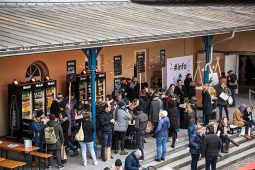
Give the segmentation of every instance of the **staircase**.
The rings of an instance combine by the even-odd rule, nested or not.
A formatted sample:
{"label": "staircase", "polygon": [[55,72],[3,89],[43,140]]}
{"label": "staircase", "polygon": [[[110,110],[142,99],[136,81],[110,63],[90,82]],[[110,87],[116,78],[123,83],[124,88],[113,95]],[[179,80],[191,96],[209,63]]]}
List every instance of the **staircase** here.
{"label": "staircase", "polygon": [[[161,170],[172,170],[170,169],[179,170],[186,170],[190,169],[191,159],[190,153],[189,152],[188,143],[187,139],[176,144],[176,148],[173,149],[169,147],[167,153],[166,160],[161,162],[155,162],[154,159],[156,157],[150,158],[142,162],[143,165],[150,166],[154,166],[156,169]],[[249,157],[255,153],[255,139],[249,140],[246,139],[242,137],[239,137],[239,134],[235,134],[231,137],[241,145],[238,147],[232,145],[234,144],[230,144],[229,153],[225,154],[226,153],[220,153],[221,156],[217,163],[217,170],[221,170],[239,161]],[[205,159],[201,159],[198,163],[198,169],[204,169],[205,167]],[[170,145],[171,141],[167,143]],[[154,155],[155,157],[155,152]]]}

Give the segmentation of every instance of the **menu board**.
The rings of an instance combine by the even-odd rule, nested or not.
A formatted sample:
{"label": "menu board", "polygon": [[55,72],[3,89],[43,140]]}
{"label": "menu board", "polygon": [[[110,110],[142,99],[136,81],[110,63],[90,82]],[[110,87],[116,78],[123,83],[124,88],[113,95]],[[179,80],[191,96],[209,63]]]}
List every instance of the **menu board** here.
{"label": "menu board", "polygon": [[145,53],[143,52],[139,52],[137,53],[136,54],[136,61],[137,69],[137,73],[141,73],[145,72]]}
{"label": "menu board", "polygon": [[34,108],[35,112],[37,110],[42,110],[44,112],[45,101],[44,98],[45,100],[44,95],[44,90],[42,89],[36,89],[38,90],[34,90],[33,95],[34,93]]}
{"label": "menu board", "polygon": [[67,61],[67,75],[66,80],[68,83],[71,82],[76,82],[76,60],[70,60],[72,61]]}
{"label": "menu board", "polygon": [[31,109],[32,104],[31,101],[31,92],[29,91],[25,91],[21,92],[22,108],[22,118],[25,119],[30,119],[32,118]]}
{"label": "menu board", "polygon": [[120,75],[122,75],[122,56],[121,55],[119,56],[114,56],[114,74],[115,76]]}
{"label": "menu board", "polygon": [[47,115],[51,114],[50,113],[50,108],[53,101],[56,95],[56,88],[54,87],[47,87],[46,90],[46,98],[47,102],[46,100],[47,104],[46,108],[47,106]]}
{"label": "menu board", "polygon": [[161,49],[163,50],[160,50],[160,63],[161,67],[165,67],[165,63],[166,61],[165,62],[166,58],[165,53],[165,49]]}
{"label": "menu board", "polygon": [[114,78],[114,85],[115,95],[116,97],[121,90],[121,78]]}

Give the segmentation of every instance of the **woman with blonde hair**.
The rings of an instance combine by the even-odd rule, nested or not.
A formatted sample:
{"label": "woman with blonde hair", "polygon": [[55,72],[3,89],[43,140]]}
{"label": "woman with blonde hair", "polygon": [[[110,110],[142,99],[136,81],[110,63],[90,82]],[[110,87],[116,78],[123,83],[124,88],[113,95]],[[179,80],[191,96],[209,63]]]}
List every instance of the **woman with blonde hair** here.
{"label": "woman with blonde hair", "polygon": [[188,133],[189,141],[191,138],[191,137],[195,132],[196,120],[195,122],[196,116],[194,110],[192,108],[190,103],[186,103],[186,106],[185,111],[187,115]]}

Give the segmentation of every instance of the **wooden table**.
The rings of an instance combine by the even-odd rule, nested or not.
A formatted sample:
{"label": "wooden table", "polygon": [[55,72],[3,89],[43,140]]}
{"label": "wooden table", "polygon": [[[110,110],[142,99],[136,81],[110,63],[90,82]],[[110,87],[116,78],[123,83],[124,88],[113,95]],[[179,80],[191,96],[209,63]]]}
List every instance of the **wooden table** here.
{"label": "wooden table", "polygon": [[0,161],[1,161],[5,160],[5,158],[0,157]]}
{"label": "wooden table", "polygon": [[[18,153],[22,153],[24,155],[25,161],[28,164],[26,165],[30,165],[30,163],[29,156],[30,152],[35,151],[39,149],[39,147],[33,146],[29,147],[25,147],[25,145],[21,143],[18,143],[6,141],[2,141],[2,143],[0,143],[0,148],[6,151],[6,158],[8,158],[8,151],[16,152]],[[11,147],[7,146],[11,144],[16,144],[19,146]]]}

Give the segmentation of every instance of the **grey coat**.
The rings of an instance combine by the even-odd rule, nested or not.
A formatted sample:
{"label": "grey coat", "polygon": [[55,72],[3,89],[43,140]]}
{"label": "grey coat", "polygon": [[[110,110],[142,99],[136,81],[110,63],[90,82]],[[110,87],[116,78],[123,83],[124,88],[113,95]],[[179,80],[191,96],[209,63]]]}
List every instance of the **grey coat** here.
{"label": "grey coat", "polygon": [[159,97],[157,95],[156,98],[155,96],[151,102],[150,109],[150,113],[151,121],[154,122],[159,122],[159,113],[162,108],[163,110],[163,103]]}
{"label": "grey coat", "polygon": [[56,144],[47,144],[47,150],[52,151],[61,149],[61,145],[64,144],[64,137],[62,128],[59,122],[51,120],[51,121],[48,122],[46,126],[46,127],[48,126],[53,127],[54,125],[54,131],[57,138],[58,139]]}
{"label": "grey coat", "polygon": [[132,117],[130,113],[126,111],[121,108],[120,110],[119,108],[116,114],[116,120],[115,120],[116,122],[114,126],[114,131],[125,132],[127,131],[128,126],[128,122]]}
{"label": "grey coat", "polygon": [[140,113],[136,116],[135,125],[134,125],[137,131],[145,131],[147,126],[148,121],[148,117],[147,114],[143,113],[145,112],[139,111],[137,112]]}

